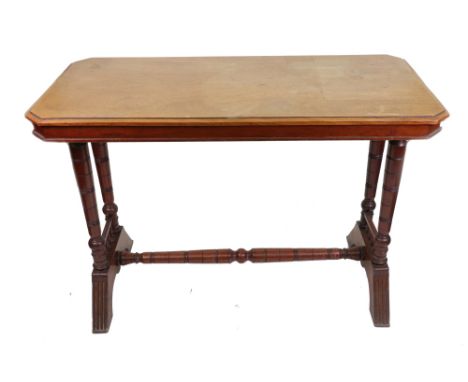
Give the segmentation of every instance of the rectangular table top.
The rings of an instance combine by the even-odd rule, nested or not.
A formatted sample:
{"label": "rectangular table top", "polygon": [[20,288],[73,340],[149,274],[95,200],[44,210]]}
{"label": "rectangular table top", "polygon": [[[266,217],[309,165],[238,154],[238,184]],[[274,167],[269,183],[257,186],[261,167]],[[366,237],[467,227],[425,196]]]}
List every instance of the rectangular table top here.
{"label": "rectangular table top", "polygon": [[440,122],[448,116],[447,111],[404,60],[386,55],[367,56],[321,56],[155,58],[93,58],[72,63],[65,71],[26,113],[27,118],[34,123],[36,135],[46,140],[69,141],[137,141],[204,140],[311,139],[402,139],[427,138],[439,130]]}

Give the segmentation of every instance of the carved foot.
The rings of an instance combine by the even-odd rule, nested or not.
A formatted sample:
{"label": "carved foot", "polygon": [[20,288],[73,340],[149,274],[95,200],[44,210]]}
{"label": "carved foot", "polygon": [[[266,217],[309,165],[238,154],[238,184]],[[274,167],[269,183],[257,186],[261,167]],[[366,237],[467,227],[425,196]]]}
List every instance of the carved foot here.
{"label": "carved foot", "polygon": [[112,318],[112,298],[113,288],[116,272],[115,267],[111,266],[107,271],[102,271],[94,270],[92,274],[92,294],[93,333],[103,333],[108,332]]}
{"label": "carved foot", "polygon": [[348,244],[350,248],[357,247],[364,247],[365,250],[361,265],[365,268],[368,280],[370,300],[370,312],[375,326],[380,327],[386,327],[390,326],[389,321],[389,269],[387,264],[383,265],[376,265],[372,263],[370,255],[371,254],[372,240],[370,236],[365,234],[367,227],[361,227],[361,222],[358,222],[347,237]]}
{"label": "carved foot", "polygon": [[109,331],[110,325],[112,320],[113,312],[112,306],[113,288],[116,275],[119,271],[120,267],[117,260],[116,252],[125,251],[130,251],[132,247],[133,242],[122,227],[114,248],[109,248],[109,268],[106,270],[93,270],[92,277],[92,306],[93,328],[93,333],[105,333]]}
{"label": "carved foot", "polygon": [[370,303],[370,311],[373,321],[375,327],[390,327],[389,290],[389,269],[387,265],[383,266],[377,266],[367,261],[365,267],[369,283]]}

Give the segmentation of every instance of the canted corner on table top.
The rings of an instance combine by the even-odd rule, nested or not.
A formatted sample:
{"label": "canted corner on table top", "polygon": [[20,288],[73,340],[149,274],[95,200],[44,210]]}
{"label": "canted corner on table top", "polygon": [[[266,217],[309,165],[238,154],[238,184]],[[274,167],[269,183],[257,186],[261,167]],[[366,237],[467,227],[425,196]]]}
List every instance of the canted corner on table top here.
{"label": "canted corner on table top", "polygon": [[[43,127],[55,127],[68,125],[77,127],[81,125],[84,126],[103,126],[100,122],[105,121],[109,122],[108,118],[93,118],[90,120],[85,118],[80,121],[80,118],[44,118],[33,112],[31,107],[24,115],[34,126]],[[442,121],[449,117],[449,112],[444,108],[433,116],[414,116],[414,124],[427,124],[435,126],[439,126]],[[145,118],[145,124],[136,123],[134,119],[131,124],[137,127],[142,126],[151,126],[151,121],[157,126],[164,126],[165,124],[174,126],[173,120],[154,118]],[[391,120],[386,118],[379,119],[379,123],[375,123],[374,117],[360,117],[361,121],[367,120],[373,125],[387,124],[398,125],[399,123],[392,118]],[[330,125],[330,123],[322,118],[312,118],[306,123],[300,124],[315,126],[323,124]],[[203,118],[189,118],[184,121],[183,125],[193,123],[193,126],[197,126],[198,122],[208,122]],[[225,118],[225,120],[234,123],[237,121],[242,125],[250,119],[241,118],[239,122],[237,118]],[[299,121],[294,118],[289,118],[289,122],[284,125],[293,125]],[[112,123],[124,122],[124,125],[127,125],[128,120],[120,121],[118,117]],[[352,125],[355,123],[349,122],[348,117],[343,120],[343,124],[348,124]],[[270,122],[278,118],[268,118],[263,122]],[[407,125],[413,123],[402,120],[402,124]],[[333,122],[331,125],[338,124]],[[258,118],[254,118],[258,122]]]}
{"label": "canted corner on table top", "polygon": [[88,61],[96,60],[98,58],[96,57],[86,57],[88,58],[79,59],[70,63],[69,67],[73,66],[74,65],[80,64],[85,62]]}
{"label": "canted corner on table top", "polygon": [[395,55],[389,54],[384,54],[380,55],[396,61],[400,61],[406,63],[408,62],[403,58]]}
{"label": "canted corner on table top", "polygon": [[442,111],[433,116],[433,124],[438,125],[450,116],[449,112],[444,108]]}
{"label": "canted corner on table top", "polygon": [[31,122],[34,126],[40,125],[43,120],[42,118],[32,112],[30,108],[25,114],[25,118]]}

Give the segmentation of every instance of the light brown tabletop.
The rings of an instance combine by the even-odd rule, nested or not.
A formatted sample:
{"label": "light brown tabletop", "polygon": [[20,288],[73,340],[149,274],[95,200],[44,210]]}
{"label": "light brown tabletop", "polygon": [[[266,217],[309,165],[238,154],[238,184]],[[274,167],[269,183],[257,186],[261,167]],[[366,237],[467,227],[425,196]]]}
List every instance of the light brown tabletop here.
{"label": "light brown tabletop", "polygon": [[[26,116],[38,127],[72,127],[113,126],[137,127],[146,126],[272,126],[383,125],[387,126],[416,125],[433,126],[433,131],[448,115],[447,111],[404,60],[386,55],[368,56],[320,56],[165,58],[93,58],[73,63],[29,110]],[[415,135],[428,136],[432,133],[429,127],[426,132]]]}
{"label": "light brown tabletop", "polygon": [[[93,333],[108,332],[112,318],[112,304],[114,280],[121,267],[136,263],[148,264],[258,262],[349,259],[358,261],[365,268],[369,284],[369,308],[375,326],[390,326],[388,250],[390,231],[400,183],[408,139],[429,138],[440,130],[440,123],[449,114],[405,61],[394,56],[371,56],[160,58],[95,58],[73,63],[30,109],[25,116],[33,122],[35,135],[41,139],[68,143],[89,236],[88,244],[93,256],[92,291]],[[364,196],[359,219],[347,238],[348,248],[284,248],[222,249],[132,252],[133,242],[120,222],[114,197],[107,142],[180,141],[326,140],[370,140]],[[96,171],[104,204],[105,224],[101,230],[93,167]],[[378,221],[374,223],[379,174],[383,179]],[[326,166],[327,159],[311,165]],[[344,194],[349,187],[347,183],[342,188]],[[94,158],[94,166],[91,160],[90,147]],[[385,168],[381,169],[385,157]]]}

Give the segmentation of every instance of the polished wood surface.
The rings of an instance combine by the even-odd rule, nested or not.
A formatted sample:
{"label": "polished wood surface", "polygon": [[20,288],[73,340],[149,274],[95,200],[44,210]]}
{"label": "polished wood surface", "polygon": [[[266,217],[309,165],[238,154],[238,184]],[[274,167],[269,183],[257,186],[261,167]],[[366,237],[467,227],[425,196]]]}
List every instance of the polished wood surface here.
{"label": "polished wood surface", "polygon": [[[99,59],[89,59],[72,64],[27,113],[27,117],[34,123],[34,135],[45,140],[68,142],[90,239],[88,243],[94,260],[92,278],[92,303],[93,333],[103,333],[109,330],[112,318],[113,281],[122,266],[134,263],[225,263],[250,261],[255,263],[309,260],[329,260],[348,259],[360,261],[367,274],[369,289],[371,317],[375,326],[390,326],[389,271],[387,255],[390,239],[390,233],[402,172],[407,140],[429,137],[440,131],[440,122],[449,115],[405,61],[391,56],[318,56],[314,57],[258,57]],[[360,218],[347,238],[349,248],[270,248],[132,252],[133,242],[119,223],[113,189],[107,141],[286,140],[365,139],[370,141],[365,189]],[[98,177],[106,223],[101,231],[89,149],[91,143]],[[387,149],[378,224],[373,221],[379,178],[386,145]]]}
{"label": "polished wood surface", "polygon": [[364,218],[365,214],[370,214],[368,215],[373,216],[373,212],[376,206],[375,200],[375,196],[377,191],[377,187],[385,145],[385,141],[371,141],[369,146],[368,163],[367,174],[365,188],[365,197],[361,204],[362,210],[361,218],[361,222],[364,223]]}
{"label": "polished wood surface", "polygon": [[271,262],[301,261],[312,260],[334,260],[345,259],[362,260],[365,250],[364,246],[355,248],[254,248],[250,250],[242,249],[235,250],[227,249],[194,250],[182,251],[172,251],[133,253],[127,251],[117,254],[121,265],[125,265],[133,263],[142,263],[146,264],[157,263],[197,263],[201,264],[212,263],[228,263],[237,262],[242,263],[249,261],[254,263]]}
{"label": "polished wood surface", "polygon": [[426,138],[437,132],[441,121],[449,115],[405,60],[385,55],[369,56],[300,56],[278,57],[208,57],[186,58],[93,58],[73,63],[29,110],[25,116],[35,124],[35,134],[46,140],[75,141],[213,140],[300,139],[365,139]]}
{"label": "polished wood surface", "polygon": [[120,269],[120,262],[115,253],[126,252],[131,250],[133,242],[122,227],[118,224],[117,209],[114,199],[107,144],[93,144],[93,151],[102,197],[104,203],[103,210],[106,217],[105,228],[101,230],[94,185],[93,174],[88,145],[84,143],[73,143],[69,145],[72,162],[81,198],[86,221],[90,238],[88,244],[92,251],[93,260],[92,285],[92,301],[93,333],[103,333],[108,331],[113,316],[112,305],[113,288],[115,277]]}
{"label": "polished wood surface", "polygon": [[361,263],[365,269],[368,277],[370,300],[370,312],[375,326],[385,327],[390,325],[389,269],[387,257],[388,247],[391,241],[390,232],[402,173],[407,141],[389,141],[388,144],[380,207],[378,227],[373,223],[373,213],[375,206],[374,200],[381,166],[384,147],[380,142],[370,142],[365,193],[365,198],[362,204],[361,220],[356,225],[347,238],[350,248],[366,248]]}
{"label": "polished wood surface", "polygon": [[69,145],[72,163],[80,195],[88,231],[90,238],[88,244],[92,251],[92,255],[94,260],[94,269],[101,270],[107,269],[108,265],[108,261],[105,249],[105,242],[102,236],[101,228],[97,206],[94,183],[92,166],[89,153],[88,145],[84,143],[75,143]]}

